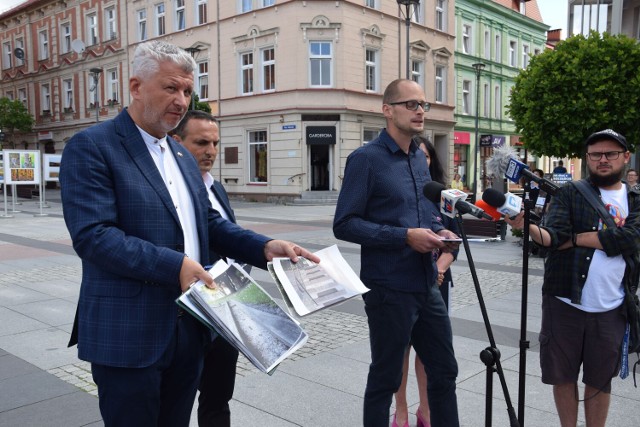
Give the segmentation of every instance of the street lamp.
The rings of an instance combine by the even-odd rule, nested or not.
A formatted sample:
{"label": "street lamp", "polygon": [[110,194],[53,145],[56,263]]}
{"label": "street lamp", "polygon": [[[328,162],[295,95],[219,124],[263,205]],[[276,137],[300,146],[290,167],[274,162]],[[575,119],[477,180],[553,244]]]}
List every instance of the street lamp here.
{"label": "street lamp", "polygon": [[404,14],[405,18],[406,30],[406,79],[410,79],[410,38],[409,40],[410,33],[410,29],[411,19],[413,12],[418,8],[416,7],[420,4],[420,0],[397,0],[399,7],[404,6],[405,8]]}
{"label": "street lamp", "polygon": [[96,113],[96,122],[100,121],[99,120],[99,116],[98,95],[98,85],[99,77],[103,70],[102,68],[96,67],[90,69],[90,73],[91,73],[94,80],[94,88],[93,86],[94,94],[94,105]]}
{"label": "street lamp", "polygon": [[474,178],[473,193],[474,201],[477,200],[478,180],[478,174],[479,152],[480,145],[479,136],[479,100],[480,78],[482,70],[486,67],[484,63],[475,63],[471,65],[475,69],[476,77],[476,100],[475,123],[475,146],[474,169]]}
{"label": "street lamp", "polygon": [[[184,48],[185,51],[191,54],[192,58],[196,59],[195,58],[195,55],[203,49],[199,45],[195,45],[195,46]],[[191,106],[191,110],[195,110],[195,90],[192,94]]]}

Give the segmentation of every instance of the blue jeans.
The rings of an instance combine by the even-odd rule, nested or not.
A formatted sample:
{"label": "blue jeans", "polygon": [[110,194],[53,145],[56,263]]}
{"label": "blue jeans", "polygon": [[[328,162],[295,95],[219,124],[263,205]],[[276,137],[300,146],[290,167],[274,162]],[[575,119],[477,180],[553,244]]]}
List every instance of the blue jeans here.
{"label": "blue jeans", "polygon": [[389,410],[393,395],[399,388],[402,378],[403,357],[410,341],[424,365],[428,378],[427,388],[431,413],[431,423],[433,427],[455,427],[459,425],[456,392],[456,380],[458,369],[453,349],[451,325],[444,302],[437,286],[429,286],[427,293],[404,293],[381,287],[374,287],[364,295],[365,307],[370,331],[371,361],[364,398],[364,427],[389,427]]}

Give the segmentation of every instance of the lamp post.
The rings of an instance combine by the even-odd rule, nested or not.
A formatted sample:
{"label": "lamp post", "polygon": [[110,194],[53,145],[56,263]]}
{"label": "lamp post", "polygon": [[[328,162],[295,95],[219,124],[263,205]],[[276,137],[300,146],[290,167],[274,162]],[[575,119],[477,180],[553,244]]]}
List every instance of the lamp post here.
{"label": "lamp post", "polygon": [[410,30],[411,18],[413,14],[413,10],[420,4],[420,0],[397,0],[399,7],[404,6],[405,10],[403,13],[405,17],[406,33],[406,79],[410,79],[410,40],[409,38],[410,34]]}
{"label": "lamp post", "polygon": [[478,173],[479,153],[480,146],[479,135],[479,106],[480,78],[482,70],[486,67],[484,63],[475,63],[471,65],[475,69],[476,77],[476,100],[475,123],[475,146],[474,169],[474,178],[473,193],[474,201],[478,200],[477,199],[478,183]]}
{"label": "lamp post", "polygon": [[[193,57],[195,61],[195,55],[202,50],[200,46],[200,45],[195,44],[197,45],[185,48],[183,49],[192,55],[192,59]],[[195,109],[195,90],[193,94],[192,92],[191,107],[190,109],[193,110]]]}
{"label": "lamp post", "polygon": [[96,122],[99,122],[99,117],[98,94],[98,85],[99,77],[103,70],[101,67],[90,68],[90,73],[91,73],[94,80],[94,105],[96,113]]}

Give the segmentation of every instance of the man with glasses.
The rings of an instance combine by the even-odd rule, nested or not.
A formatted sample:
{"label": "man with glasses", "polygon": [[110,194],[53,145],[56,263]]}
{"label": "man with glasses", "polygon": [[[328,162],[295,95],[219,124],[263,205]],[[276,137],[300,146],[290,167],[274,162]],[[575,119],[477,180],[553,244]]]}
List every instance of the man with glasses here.
{"label": "man with glasses", "polygon": [[638,183],[638,172],[634,169],[629,169],[627,172],[626,179],[627,185],[631,188],[640,188],[640,186]]}
{"label": "man with glasses", "polygon": [[422,195],[425,184],[431,180],[424,153],[416,147],[413,137],[424,131],[424,114],[429,108],[423,87],[410,80],[400,79],[390,83],[383,96],[382,111],[386,120],[386,127],[376,139],[354,151],[347,159],[342,187],[336,210],[333,229],[336,237],[361,245],[361,279],[370,290],[364,297],[370,333],[371,361],[364,400],[364,427],[388,426],[392,396],[401,384],[404,353],[411,342],[424,365],[428,378],[428,391],[432,425],[454,427],[459,426],[455,382],[458,370],[453,350],[451,325],[445,305],[436,283],[437,272],[431,251],[437,248],[448,252],[456,248],[454,244],[441,242],[443,237],[457,237],[434,219],[438,214],[435,206]]}
{"label": "man with glasses", "polygon": [[[625,137],[610,128],[593,134],[585,140],[588,172],[587,188],[599,197],[617,226],[606,228],[597,211],[574,185],[565,185],[557,192],[550,206],[543,226],[530,225],[530,235],[537,243],[550,249],[545,266],[542,307],[542,322],[540,336],[540,360],[543,382],[553,385],[554,397],[562,427],[577,426],[579,398],[577,383],[581,365],[583,374],[586,426],[605,426],[610,401],[611,381],[619,371],[626,321],[624,300],[625,296],[624,280],[633,294],[637,288],[640,262],[637,249],[640,242],[640,190],[628,191],[622,179],[630,157]],[[514,228],[523,228],[523,217],[521,213],[514,221],[506,219]]]}

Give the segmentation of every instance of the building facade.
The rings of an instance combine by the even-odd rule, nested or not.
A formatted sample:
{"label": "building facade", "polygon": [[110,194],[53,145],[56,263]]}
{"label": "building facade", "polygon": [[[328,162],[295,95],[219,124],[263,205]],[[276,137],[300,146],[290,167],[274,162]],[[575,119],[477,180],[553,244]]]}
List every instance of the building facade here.
{"label": "building facade", "polygon": [[34,133],[19,135],[12,141],[4,141],[5,147],[10,143],[17,148],[39,149],[48,153],[60,152],[68,139],[80,130],[98,121],[115,116],[128,98],[125,82],[128,78],[125,15],[126,11],[124,3],[114,0],[108,1],[88,0],[47,1],[31,0],[0,15],[0,95],[23,103],[35,119]]}
{"label": "building facade", "polygon": [[[28,92],[26,104],[36,118],[38,132],[50,132],[50,143],[59,153],[72,133],[97,121],[93,107],[98,104],[98,120],[108,119],[129,103],[128,82],[129,57],[140,42],[155,39],[166,40],[190,51],[196,62],[196,91],[201,101],[207,101],[220,121],[221,137],[220,153],[212,172],[232,194],[251,200],[280,200],[294,198],[309,192],[339,191],[347,155],[376,136],[385,123],[381,111],[382,93],[389,82],[405,75],[406,50],[405,13],[396,2],[377,0],[203,0],[49,1],[32,0],[0,16],[0,43],[3,47],[0,95],[18,97],[22,88]],[[443,160],[452,168],[455,94],[454,77],[454,5],[452,0],[422,0],[411,12],[409,48],[411,78],[421,83],[432,106],[425,119],[425,135],[431,138]],[[29,58],[39,54],[39,31],[47,27],[50,58],[45,68],[41,60],[18,64],[11,52],[22,45]],[[96,93],[92,69],[102,69]],[[47,93],[42,85],[49,85],[50,108],[46,108]],[[37,136],[24,135],[26,143],[37,142]]]}
{"label": "building facade", "polygon": [[456,95],[454,158],[454,166],[469,189],[474,189],[475,174],[478,178],[477,190],[482,191],[489,183],[484,166],[486,159],[491,156],[493,148],[504,145],[520,146],[519,136],[507,110],[511,90],[515,83],[514,79],[521,70],[527,67],[531,56],[540,53],[545,49],[548,26],[543,23],[536,1],[488,0],[457,0],[455,5],[456,41],[455,53]]}

